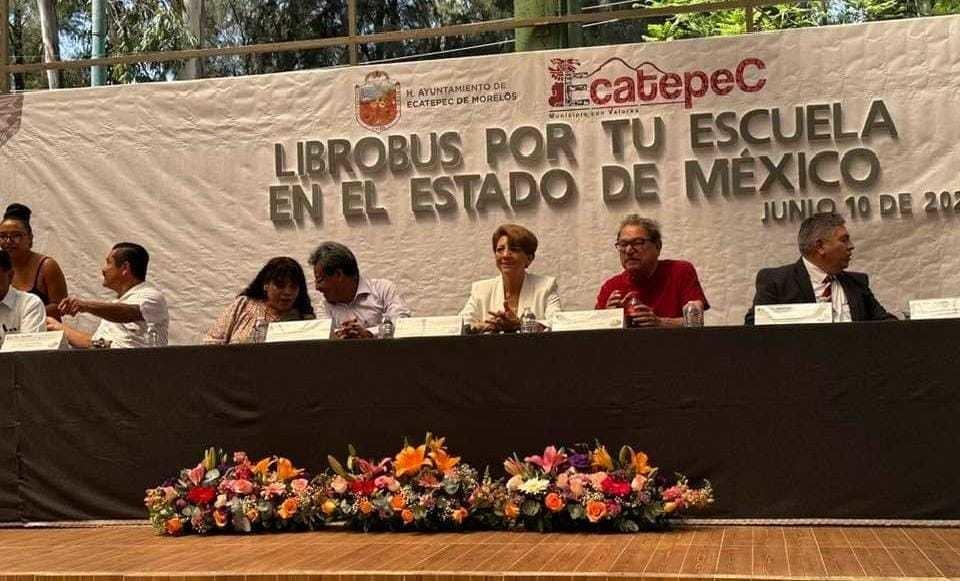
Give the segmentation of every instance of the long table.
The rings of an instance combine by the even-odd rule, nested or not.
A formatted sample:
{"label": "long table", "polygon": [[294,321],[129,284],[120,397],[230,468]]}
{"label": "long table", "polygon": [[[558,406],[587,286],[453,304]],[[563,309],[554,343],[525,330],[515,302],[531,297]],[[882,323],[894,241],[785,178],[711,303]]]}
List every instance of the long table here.
{"label": "long table", "polygon": [[349,443],[373,458],[394,454],[405,436],[417,441],[427,431],[447,436],[449,448],[479,468],[489,464],[496,475],[508,453],[537,454],[545,445],[600,441],[615,449],[624,443],[649,452],[653,465],[713,481],[718,501],[704,516],[730,518],[960,519],[960,465],[959,320],[815,326],[639,330],[343,342],[326,342],[12,354],[0,355],[0,522],[64,521],[143,518],[143,491],[197,461],[206,445],[246,451],[254,458],[271,453],[286,455],[313,472],[325,469],[327,453],[343,458]]}

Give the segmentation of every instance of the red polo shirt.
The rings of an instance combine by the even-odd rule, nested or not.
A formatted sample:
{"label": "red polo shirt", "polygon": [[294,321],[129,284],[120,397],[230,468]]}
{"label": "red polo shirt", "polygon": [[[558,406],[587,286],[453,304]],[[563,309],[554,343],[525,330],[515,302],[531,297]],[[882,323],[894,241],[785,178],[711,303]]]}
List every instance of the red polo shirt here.
{"label": "red polo shirt", "polygon": [[658,317],[682,318],[682,308],[688,301],[701,300],[706,311],[709,305],[699,281],[695,268],[690,262],[679,260],[660,260],[652,277],[638,286],[625,271],[607,280],[600,289],[595,308],[603,310],[610,295],[615,291],[619,291],[623,297],[630,293],[636,293],[642,303],[650,307]]}

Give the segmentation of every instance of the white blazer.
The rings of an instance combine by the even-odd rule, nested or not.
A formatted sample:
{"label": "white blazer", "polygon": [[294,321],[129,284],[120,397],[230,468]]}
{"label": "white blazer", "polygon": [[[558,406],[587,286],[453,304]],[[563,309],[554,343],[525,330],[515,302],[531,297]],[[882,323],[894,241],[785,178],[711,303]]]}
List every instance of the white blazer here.
{"label": "white blazer", "polygon": [[[554,277],[526,273],[520,295],[517,316],[519,317],[527,307],[531,308],[538,320],[547,321],[562,308],[558,290],[558,286]],[[503,311],[504,290],[502,274],[494,278],[473,282],[468,301],[460,313],[466,323],[481,323],[487,318],[490,311]]]}

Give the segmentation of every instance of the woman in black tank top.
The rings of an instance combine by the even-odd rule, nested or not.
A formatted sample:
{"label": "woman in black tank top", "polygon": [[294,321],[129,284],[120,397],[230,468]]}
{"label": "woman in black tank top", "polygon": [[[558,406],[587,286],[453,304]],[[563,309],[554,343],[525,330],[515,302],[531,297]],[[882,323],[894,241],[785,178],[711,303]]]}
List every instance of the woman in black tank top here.
{"label": "woman in black tank top", "polygon": [[14,268],[13,286],[18,289],[38,296],[44,303],[48,315],[60,319],[60,314],[57,306],[61,300],[67,296],[67,286],[62,270],[53,258],[41,255],[32,250],[33,236],[30,224],[31,209],[21,204],[15,203],[8,206],[0,224],[0,248],[9,252]]}

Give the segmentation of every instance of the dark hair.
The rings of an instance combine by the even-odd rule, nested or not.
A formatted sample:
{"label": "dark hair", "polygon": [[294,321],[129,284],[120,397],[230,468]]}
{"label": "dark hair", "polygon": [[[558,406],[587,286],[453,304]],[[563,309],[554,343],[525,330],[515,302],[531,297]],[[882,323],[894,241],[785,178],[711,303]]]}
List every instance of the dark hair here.
{"label": "dark hair", "polygon": [[28,206],[18,203],[12,203],[7,206],[3,216],[3,221],[10,219],[18,221],[22,223],[27,233],[32,236],[32,229],[30,223],[32,212]]}
{"label": "dark hair", "polygon": [[129,242],[120,242],[113,246],[114,263],[118,268],[124,263],[128,264],[133,275],[140,280],[146,280],[147,269],[149,261],[149,255],[146,249],[142,246],[138,244]]}
{"label": "dark hair", "polygon": [[313,317],[314,311],[310,299],[303,269],[295,259],[288,257],[276,257],[269,260],[261,269],[254,279],[239,295],[260,300],[266,300],[267,296],[264,286],[268,283],[282,284],[291,281],[298,285],[298,294],[294,305],[302,317]]}
{"label": "dark hair", "polygon": [[839,227],[845,225],[845,220],[841,215],[834,213],[818,213],[804,220],[801,224],[798,234],[798,246],[802,255],[808,255],[816,249],[818,241],[825,240],[830,237],[834,230]]}
{"label": "dark hair", "polygon": [[509,243],[518,247],[533,260],[538,246],[538,241],[535,235],[529,230],[522,226],[514,224],[505,224],[498,227],[492,237],[492,244],[493,250],[496,254],[497,245],[501,237],[506,236]]}
{"label": "dark hair", "polygon": [[626,216],[621,222],[617,232],[617,240],[619,240],[620,235],[624,227],[629,226],[634,226],[643,228],[647,233],[651,240],[658,248],[662,248],[662,239],[661,228],[658,222],[654,220],[642,217],[637,214],[633,213]]}
{"label": "dark hair", "polygon": [[355,279],[359,277],[359,270],[355,256],[346,245],[331,241],[327,241],[320,244],[313,252],[309,258],[308,262],[312,266],[320,265],[321,269],[325,275],[329,276],[335,274],[338,269],[345,275]]}
{"label": "dark hair", "polygon": [[13,269],[12,261],[8,252],[4,250],[0,249],[0,269],[8,272]]}

